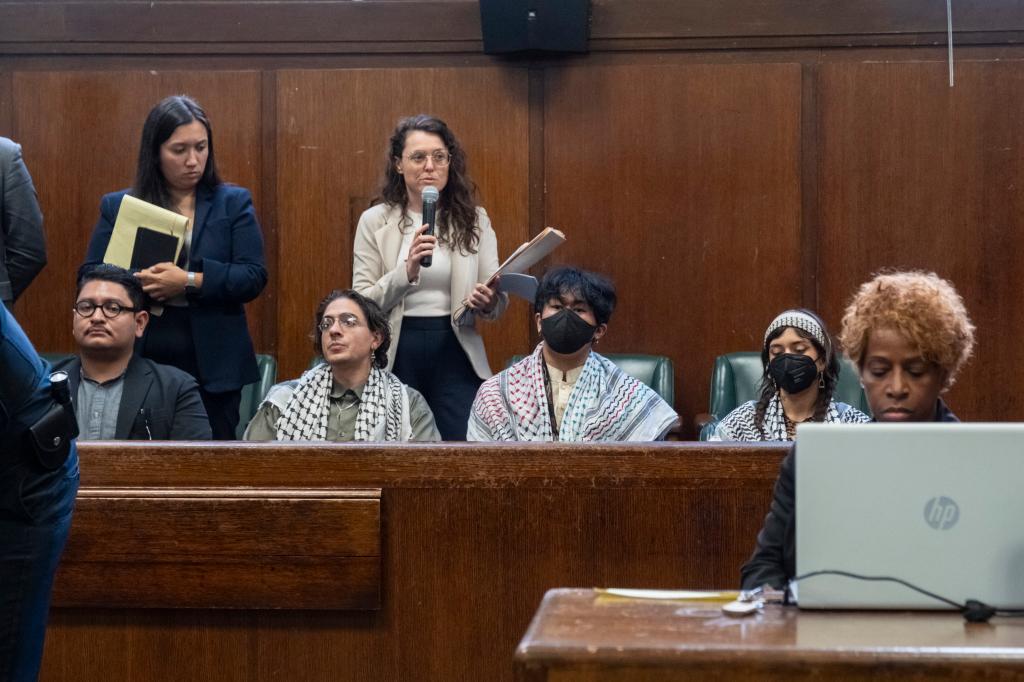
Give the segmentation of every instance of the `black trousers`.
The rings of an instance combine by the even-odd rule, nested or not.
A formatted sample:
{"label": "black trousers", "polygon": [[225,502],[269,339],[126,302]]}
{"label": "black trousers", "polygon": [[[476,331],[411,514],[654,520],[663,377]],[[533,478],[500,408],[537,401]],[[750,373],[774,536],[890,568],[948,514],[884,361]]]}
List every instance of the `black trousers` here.
{"label": "black trousers", "polygon": [[465,441],[470,411],[478,389],[481,383],[452,329],[449,317],[407,317],[402,319],[400,339],[392,372],[402,381],[422,394],[433,412],[436,424],[444,441]]}
{"label": "black trousers", "polygon": [[188,308],[171,306],[165,306],[162,316],[152,316],[144,337],[135,349],[143,356],[160,363],[176,367],[192,375],[200,383],[200,394],[209,419],[214,440],[237,440],[236,430],[240,417],[239,412],[241,389],[217,393],[208,392],[202,387],[192,334]]}

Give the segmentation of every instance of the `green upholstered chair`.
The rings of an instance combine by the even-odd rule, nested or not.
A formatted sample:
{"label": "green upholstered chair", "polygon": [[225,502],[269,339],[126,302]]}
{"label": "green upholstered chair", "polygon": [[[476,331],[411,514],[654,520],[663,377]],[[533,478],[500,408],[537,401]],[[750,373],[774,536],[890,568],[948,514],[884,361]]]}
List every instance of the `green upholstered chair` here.
{"label": "green upholstered chair", "polygon": [[[757,398],[763,371],[760,352],[737,352],[716,357],[711,379],[709,413],[696,416],[696,426],[702,441],[707,440],[714,431],[717,423],[740,404]],[[840,359],[840,370],[839,381],[834,394],[834,399],[847,403],[865,413],[871,414],[859,378],[857,369],[851,360],[844,355]]]}
{"label": "green upholstered chair", "polygon": [[49,362],[51,366],[53,366],[67,359],[71,358],[75,354],[69,353],[39,353],[40,357]]}
{"label": "green upholstered chair", "polygon": [[277,380],[277,361],[272,355],[264,354],[257,354],[256,359],[260,378],[256,382],[243,386],[242,390],[239,410],[240,418],[236,433],[236,438],[241,439],[247,426],[254,416],[259,406]]}
{"label": "green upholstered chair", "polygon": [[[610,353],[601,355],[607,358],[626,373],[640,381],[658,393],[669,405],[674,407],[674,369],[672,361],[666,356],[638,354],[623,354]],[[510,366],[525,356],[519,355],[511,357],[506,366]]]}

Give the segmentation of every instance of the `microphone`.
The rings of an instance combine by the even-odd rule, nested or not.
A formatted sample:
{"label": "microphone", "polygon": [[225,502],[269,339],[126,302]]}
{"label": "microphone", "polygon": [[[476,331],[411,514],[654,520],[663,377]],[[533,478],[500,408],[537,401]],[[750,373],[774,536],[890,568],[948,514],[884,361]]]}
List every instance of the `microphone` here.
{"label": "microphone", "polygon": [[[436,187],[430,186],[426,186],[422,192],[423,216],[423,223],[429,225],[424,234],[432,236],[434,235],[437,202],[439,198],[439,192]],[[421,259],[420,264],[422,268],[432,267],[432,255],[427,255]]]}

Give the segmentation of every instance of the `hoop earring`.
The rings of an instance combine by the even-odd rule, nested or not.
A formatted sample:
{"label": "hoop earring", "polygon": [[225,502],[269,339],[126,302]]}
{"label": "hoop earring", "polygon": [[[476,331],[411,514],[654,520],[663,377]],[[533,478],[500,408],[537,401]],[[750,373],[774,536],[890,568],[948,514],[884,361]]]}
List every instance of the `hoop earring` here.
{"label": "hoop earring", "polygon": [[818,387],[823,390],[826,386],[825,387],[824,375],[820,373],[819,378]]}

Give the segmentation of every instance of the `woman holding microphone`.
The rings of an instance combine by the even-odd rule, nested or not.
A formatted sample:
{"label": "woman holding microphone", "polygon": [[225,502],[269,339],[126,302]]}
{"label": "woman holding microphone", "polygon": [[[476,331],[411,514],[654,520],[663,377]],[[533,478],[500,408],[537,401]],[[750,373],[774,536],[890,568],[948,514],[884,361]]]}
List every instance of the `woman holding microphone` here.
{"label": "woman holding microphone", "polygon": [[[388,313],[394,339],[389,352],[389,368],[406,384],[422,393],[430,406],[443,440],[464,440],[470,409],[480,383],[492,375],[476,324],[478,316],[493,321],[507,308],[507,296],[498,290],[498,282],[486,282],[499,266],[496,238],[485,210],[475,204],[475,184],[467,177],[465,152],[447,125],[439,119],[422,114],[400,120],[391,138],[382,186],[374,205],[361,215],[354,244],[353,288],[377,302]],[[435,235],[429,235],[423,219],[423,191],[427,186],[438,190]],[[464,304],[468,311],[456,321],[455,314]],[[423,258],[429,256],[432,263],[424,268]]]}

